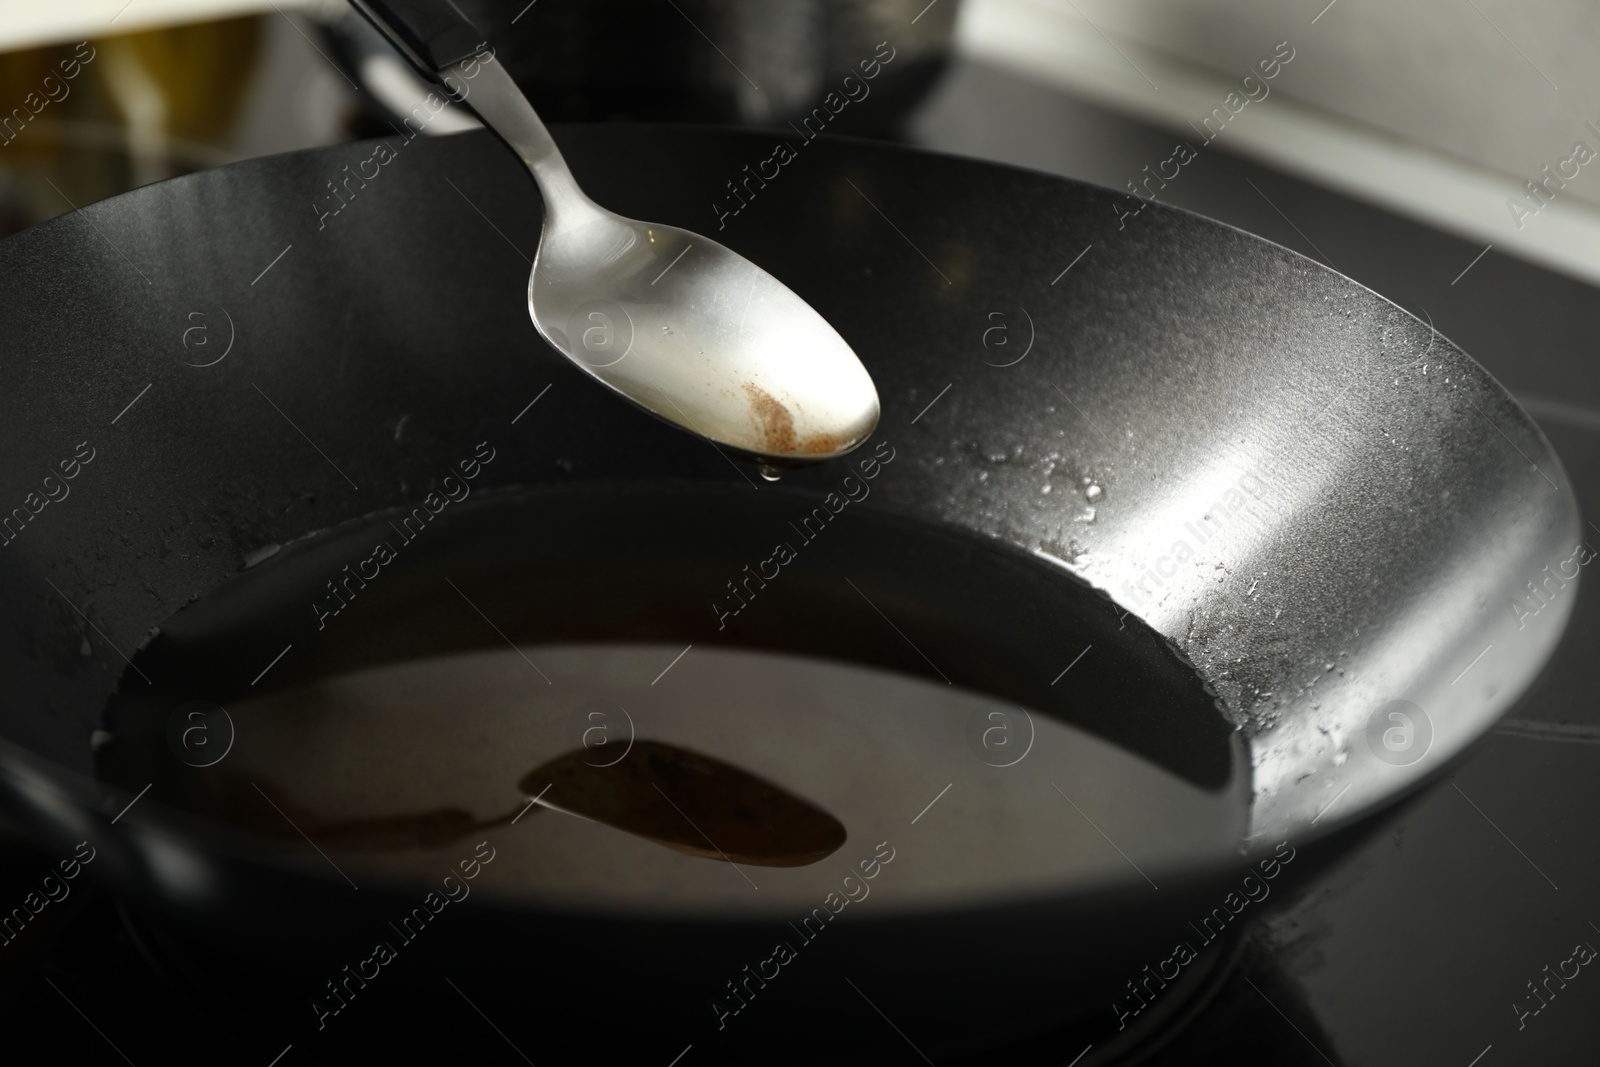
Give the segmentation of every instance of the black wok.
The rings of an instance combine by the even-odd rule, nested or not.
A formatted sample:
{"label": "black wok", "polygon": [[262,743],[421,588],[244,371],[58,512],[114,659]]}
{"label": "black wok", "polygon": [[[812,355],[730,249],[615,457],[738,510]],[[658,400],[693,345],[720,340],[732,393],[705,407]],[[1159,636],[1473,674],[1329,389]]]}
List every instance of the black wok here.
{"label": "black wok", "polygon": [[[706,444],[639,415],[587,382],[538,341],[523,304],[540,207],[526,175],[487,134],[402,142],[380,167],[368,142],[248,162],[138,190],[27,231],[1,244],[5,506],[17,505],[0,558],[5,799],[45,841],[98,849],[90,870],[124,895],[150,941],[219,985],[300,1014],[296,1055],[448,1046],[440,977],[454,978],[534,1062],[600,1057],[847,1062],[909,1052],[890,1028],[940,1060],[1024,1040],[1035,1062],[1068,1062],[1089,1038],[1101,1059],[1126,1041],[1108,1004],[1256,862],[1347,827],[1438,773],[1511,705],[1553,649],[1574,599],[1579,519],[1561,466],[1535,426],[1481,367],[1398,307],[1298,254],[1189,214],[1045,176],[867,144],[818,139],[729,217],[727,183],[772,154],[772,135],[612,127],[565,129],[557,139],[595,200],[625,214],[708,231],[791,286],[835,324],[876,377],[885,412],[878,435],[897,455],[819,571],[858,576],[876,595],[872,609],[818,580],[780,616],[724,631],[698,591],[749,558],[723,531],[817,503],[843,472],[824,467],[766,487]],[[94,776],[109,704],[134,702],[194,599],[226,601],[221,639],[187,683],[198,696],[265,677],[270,688],[376,654],[356,636],[328,639],[312,612],[278,613],[223,594],[255,567],[311,579],[363,522],[397,513],[480,440],[497,450],[474,491],[524,498],[513,533],[550,587],[550,609],[519,620],[518,639],[573,634],[790,648],[935,676],[1050,712],[1053,679],[1084,644],[1196,671],[1228,709],[1197,717],[1118,705],[1119,662],[1071,676],[1097,694],[1076,722],[1193,781],[1221,787],[1229,745],[1244,741],[1253,778],[1248,855],[1135,874],[1090,892],[860,919],[737,1027],[719,1028],[707,1001],[771,940],[770,922],[583,914],[482,899],[325,1028],[309,1005],[323,981],[363,954],[384,917],[413,903],[414,884],[347,884],[309,850],[290,856]],[[1093,476],[1098,496],[1040,492],[1049,466]],[[571,569],[630,576],[620,591],[557,581]],[[449,557],[468,571],[482,542],[460,535]],[[1387,743],[1397,700],[1411,733]],[[879,616],[911,620],[898,638]]]}

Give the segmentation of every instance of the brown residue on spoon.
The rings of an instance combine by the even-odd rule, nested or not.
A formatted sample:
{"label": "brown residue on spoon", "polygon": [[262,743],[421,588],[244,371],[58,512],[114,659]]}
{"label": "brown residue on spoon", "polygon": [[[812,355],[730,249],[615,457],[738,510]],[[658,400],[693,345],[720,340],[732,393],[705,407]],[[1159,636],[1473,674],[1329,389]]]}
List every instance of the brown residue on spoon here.
{"label": "brown residue on spoon", "polygon": [[752,412],[760,425],[764,451],[776,455],[824,455],[836,453],[857,443],[830,433],[813,434],[802,439],[796,433],[793,415],[786,406],[755,384],[746,382],[742,386],[749,400]]}
{"label": "brown residue on spoon", "polygon": [[750,402],[752,411],[760,425],[764,451],[775,454],[792,454],[799,451],[793,416],[785,406],[754,383],[746,382],[742,386]]}
{"label": "brown residue on spoon", "polygon": [[804,439],[800,444],[799,451],[804,454],[811,455],[819,455],[828,454],[841,450],[845,442],[840,438],[831,434],[814,434]]}

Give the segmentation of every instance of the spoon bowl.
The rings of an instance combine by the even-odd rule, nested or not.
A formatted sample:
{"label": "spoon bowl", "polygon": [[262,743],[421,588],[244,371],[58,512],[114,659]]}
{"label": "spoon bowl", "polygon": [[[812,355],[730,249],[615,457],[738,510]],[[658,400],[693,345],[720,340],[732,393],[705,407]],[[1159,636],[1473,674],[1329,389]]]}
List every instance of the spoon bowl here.
{"label": "spoon bowl", "polygon": [[839,457],[862,443],[877,425],[880,405],[870,377],[845,340],[802,299],[767,272],[718,243],[685,230],[627,219],[593,208],[586,218],[549,214],[527,288],[530,315],[541,336],[586,373],[653,415],[771,466],[789,466]]}

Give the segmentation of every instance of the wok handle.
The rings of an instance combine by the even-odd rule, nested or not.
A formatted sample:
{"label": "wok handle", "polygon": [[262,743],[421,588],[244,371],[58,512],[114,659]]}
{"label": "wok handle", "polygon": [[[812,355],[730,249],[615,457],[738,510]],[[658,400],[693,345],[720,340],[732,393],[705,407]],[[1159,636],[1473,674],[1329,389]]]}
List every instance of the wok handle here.
{"label": "wok handle", "polygon": [[484,51],[487,43],[475,25],[446,0],[350,0],[352,6],[379,30],[425,77],[434,82],[441,82],[441,72],[459,62]]}

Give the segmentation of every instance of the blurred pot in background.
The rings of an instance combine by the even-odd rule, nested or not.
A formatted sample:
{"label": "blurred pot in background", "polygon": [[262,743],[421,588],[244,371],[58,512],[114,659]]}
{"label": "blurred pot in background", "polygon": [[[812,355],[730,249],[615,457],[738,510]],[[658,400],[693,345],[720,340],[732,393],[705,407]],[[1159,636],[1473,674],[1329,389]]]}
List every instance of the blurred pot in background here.
{"label": "blurred pot in background", "polygon": [[[828,132],[888,136],[937,80],[946,65],[960,0],[739,0],[542,0],[529,4],[489,0],[456,0],[456,5],[474,21],[546,121],[642,120],[778,126],[799,122],[819,107],[829,106]],[[366,24],[352,14],[329,26],[342,57],[389,116],[408,114],[420,85]]]}
{"label": "blurred pot in background", "polygon": [[146,31],[0,54],[0,237],[71,209],[144,184],[226,163],[236,156],[226,147],[226,136],[248,89],[261,36],[259,19],[250,17]]}

